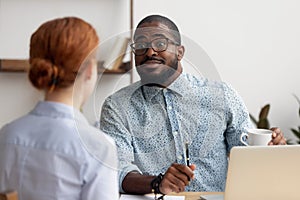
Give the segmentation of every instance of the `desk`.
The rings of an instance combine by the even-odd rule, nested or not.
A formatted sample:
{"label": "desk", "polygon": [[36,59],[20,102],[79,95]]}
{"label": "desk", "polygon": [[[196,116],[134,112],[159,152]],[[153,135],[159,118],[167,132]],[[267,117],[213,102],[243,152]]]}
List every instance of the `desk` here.
{"label": "desk", "polygon": [[179,193],[172,193],[168,195],[179,196],[185,196],[185,200],[198,200],[200,199],[200,195],[215,194],[225,194],[222,192],[183,192]]}
{"label": "desk", "polygon": [[[200,200],[200,195],[214,195],[225,194],[222,192],[183,192],[179,193],[171,193],[166,196],[184,196],[185,198],[185,200]],[[150,196],[152,197],[151,199],[155,199],[153,197],[154,197],[153,193],[149,194],[147,194],[144,196],[134,195],[128,195],[130,196],[129,198],[135,199],[149,199],[149,197],[147,198],[147,197],[145,198],[145,196]],[[127,196],[125,198],[128,198],[128,197],[125,193],[124,195]],[[123,198],[125,197],[123,195]]]}

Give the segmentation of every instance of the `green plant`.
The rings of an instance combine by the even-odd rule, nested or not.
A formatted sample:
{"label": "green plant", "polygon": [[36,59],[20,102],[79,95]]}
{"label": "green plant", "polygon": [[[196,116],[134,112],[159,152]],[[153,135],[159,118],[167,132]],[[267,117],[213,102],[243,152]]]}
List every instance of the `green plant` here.
{"label": "green plant", "polygon": [[268,117],[269,112],[270,108],[270,104],[266,104],[260,111],[258,120],[256,120],[254,116],[250,114],[250,118],[254,123],[257,127],[258,128],[260,128],[269,129],[270,127],[269,121],[267,117]]}
{"label": "green plant", "polygon": [[[298,126],[298,130],[297,130],[293,128],[290,129],[297,138],[299,139],[297,143],[300,144],[300,126]],[[300,119],[300,99],[295,95],[293,95],[296,99],[299,105],[298,115]]]}

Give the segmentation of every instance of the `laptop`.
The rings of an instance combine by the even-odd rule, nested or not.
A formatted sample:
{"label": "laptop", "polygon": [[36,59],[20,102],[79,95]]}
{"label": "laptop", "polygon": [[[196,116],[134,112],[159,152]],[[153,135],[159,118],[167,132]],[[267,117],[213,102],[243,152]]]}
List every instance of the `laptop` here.
{"label": "laptop", "polygon": [[209,200],[215,199],[236,200],[281,200],[285,199],[290,200],[300,200],[300,145],[284,145],[280,146],[257,146],[237,147],[233,147],[231,151],[230,156],[224,196],[222,195],[206,195],[202,198]]}

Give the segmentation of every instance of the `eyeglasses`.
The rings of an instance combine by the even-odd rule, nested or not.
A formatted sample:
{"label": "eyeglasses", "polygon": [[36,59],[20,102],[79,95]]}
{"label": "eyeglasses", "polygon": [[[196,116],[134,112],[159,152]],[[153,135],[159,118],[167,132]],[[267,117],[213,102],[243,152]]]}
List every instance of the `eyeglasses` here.
{"label": "eyeglasses", "polygon": [[136,56],[140,56],[145,54],[149,48],[151,48],[156,52],[161,52],[165,51],[168,47],[168,43],[175,44],[175,45],[179,45],[179,44],[167,38],[158,38],[148,42],[136,42],[130,45],[131,48],[133,52]]}

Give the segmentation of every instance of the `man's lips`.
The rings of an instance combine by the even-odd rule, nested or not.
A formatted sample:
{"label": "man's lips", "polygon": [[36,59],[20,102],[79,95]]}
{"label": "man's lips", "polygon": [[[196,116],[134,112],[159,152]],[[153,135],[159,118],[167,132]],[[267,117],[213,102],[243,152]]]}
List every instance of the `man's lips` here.
{"label": "man's lips", "polygon": [[148,59],[150,58],[147,59],[140,64],[144,65],[159,64],[164,64],[165,63],[163,59],[153,58]]}
{"label": "man's lips", "polygon": [[162,61],[156,60],[148,60],[143,64],[162,64]]}

